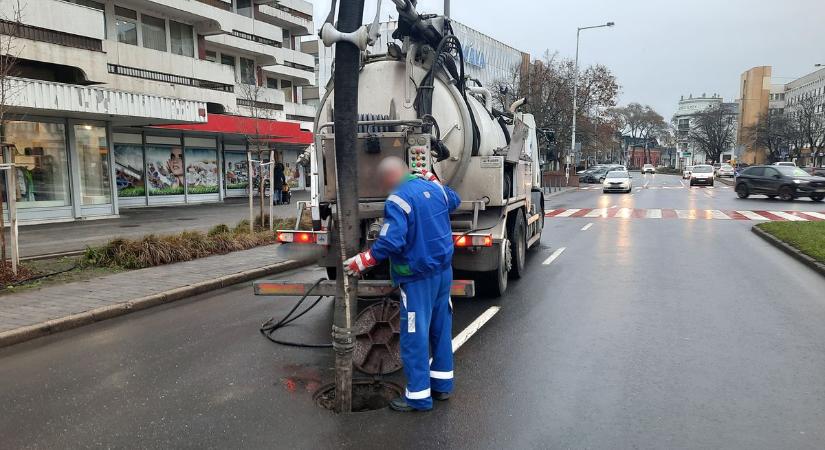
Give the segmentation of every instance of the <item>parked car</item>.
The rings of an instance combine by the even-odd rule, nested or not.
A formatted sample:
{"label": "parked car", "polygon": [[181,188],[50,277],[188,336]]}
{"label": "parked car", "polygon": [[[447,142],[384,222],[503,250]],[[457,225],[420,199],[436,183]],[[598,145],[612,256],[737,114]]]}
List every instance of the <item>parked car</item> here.
{"label": "parked car", "polygon": [[651,174],[655,174],[656,172],[655,167],[651,164],[645,164],[642,169],[641,172],[644,174],[650,173]]}
{"label": "parked car", "polygon": [[682,179],[690,179],[692,174],[693,166],[686,166],[684,170],[683,171]]}
{"label": "parked car", "polygon": [[717,176],[721,178],[724,177],[728,177],[732,178],[736,175],[735,174],[734,168],[730,165],[726,164],[723,164],[717,171]]}
{"label": "parked car", "polygon": [[774,166],[793,167],[797,167],[795,163],[793,162],[777,162],[773,164]]}
{"label": "parked car", "polygon": [[701,184],[709,186],[714,186],[714,170],[713,166],[709,165],[697,165],[693,167],[690,179],[690,186]]}
{"label": "parked car", "polygon": [[598,168],[580,177],[580,182],[587,183],[602,183],[610,170],[606,168]]}
{"label": "parked car", "polygon": [[784,201],[788,201],[801,197],[810,197],[813,201],[822,202],[825,198],[825,177],[814,176],[794,166],[775,166],[754,166],[745,170],[739,175],[736,185],[736,192],[739,198],[745,199],[752,195],[759,194],[774,198],[778,197]]}
{"label": "parked car", "polygon": [[610,171],[606,176],[603,182],[603,193],[618,192],[630,193],[632,190],[632,179],[628,171]]}

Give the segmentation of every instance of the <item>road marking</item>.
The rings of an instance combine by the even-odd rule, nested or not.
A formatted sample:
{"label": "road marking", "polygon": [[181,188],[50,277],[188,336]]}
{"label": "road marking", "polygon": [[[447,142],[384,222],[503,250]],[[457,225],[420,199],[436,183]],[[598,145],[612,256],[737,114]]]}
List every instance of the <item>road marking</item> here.
{"label": "road marking", "polygon": [[805,215],[813,217],[818,219],[825,220],[825,214],[820,213],[816,212],[803,212]]}
{"label": "road marking", "polygon": [[600,209],[594,209],[585,215],[584,217],[589,218],[597,218],[595,217],[607,218],[608,216],[608,211],[605,207]]}
{"label": "road marking", "polygon": [[723,220],[731,220],[731,218],[719,210],[711,210],[711,217],[712,219]]}
{"label": "road marking", "polygon": [[691,210],[675,210],[676,214],[679,219],[694,219],[696,218],[695,211]]}
{"label": "road marking", "polygon": [[491,319],[500,311],[500,307],[496,306],[492,306],[479,316],[455,337],[452,340],[452,351],[454,353],[463,345]]}
{"label": "road marking", "polygon": [[557,259],[566,249],[567,248],[562,247],[557,250],[546,259],[543,263],[544,266],[549,265]]}
{"label": "road marking", "polygon": [[686,187],[685,186],[684,182],[681,180],[679,180],[680,185],[681,183],[682,188]]}
{"label": "road marking", "polygon": [[593,223],[588,223],[588,224],[583,227],[582,227],[581,231],[586,231],[590,229],[593,225]]}
{"label": "road marking", "polygon": [[646,218],[653,219],[662,219],[662,210],[660,209],[650,209],[646,211]]}
{"label": "road marking", "polygon": [[580,209],[569,209],[555,216],[556,217],[564,218],[569,217],[576,213],[580,211]]}
{"label": "road marking", "polygon": [[771,212],[769,213],[789,221],[807,221],[807,219],[790,214],[784,212],[776,211],[769,211]]}
{"label": "road marking", "polygon": [[630,219],[633,212],[633,210],[629,208],[622,208],[613,216],[616,218],[623,218]]}
{"label": "road marking", "polygon": [[769,219],[751,211],[740,211],[735,211],[751,220],[761,221],[765,221],[769,220]]}

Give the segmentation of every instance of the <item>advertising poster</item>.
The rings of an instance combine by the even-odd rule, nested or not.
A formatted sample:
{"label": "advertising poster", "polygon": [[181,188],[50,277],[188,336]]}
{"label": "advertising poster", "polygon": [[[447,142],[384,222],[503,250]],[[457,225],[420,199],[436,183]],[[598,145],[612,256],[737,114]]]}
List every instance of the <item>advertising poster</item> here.
{"label": "advertising poster", "polygon": [[249,180],[247,168],[247,158],[245,153],[236,153],[226,152],[224,155],[225,177],[225,188],[228,190],[245,190],[249,184]]}
{"label": "advertising poster", "polygon": [[185,190],[185,182],[183,154],[183,148],[175,146],[168,146],[146,145],[146,177],[148,184],[149,194],[153,196],[176,195],[183,195]]}
{"label": "advertising poster", "polygon": [[186,148],[185,152],[186,172],[186,180],[188,187],[188,192],[191,195],[206,194],[214,194],[219,192],[218,166],[217,157],[217,153],[215,149],[198,148]]}
{"label": "advertising poster", "polygon": [[116,144],[114,147],[116,179],[118,193],[118,197],[125,198],[141,197],[145,196],[143,153],[141,145]]}

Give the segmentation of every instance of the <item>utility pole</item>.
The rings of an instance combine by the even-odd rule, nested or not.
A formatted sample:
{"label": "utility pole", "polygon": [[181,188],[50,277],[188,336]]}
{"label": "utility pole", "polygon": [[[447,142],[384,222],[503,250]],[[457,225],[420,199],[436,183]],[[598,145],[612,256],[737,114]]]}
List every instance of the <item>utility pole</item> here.
{"label": "utility pole", "polygon": [[[335,44],[334,103],[335,161],[336,167],[338,231],[340,254],[338,269],[338,292],[335,299],[333,323],[333,346],[335,357],[336,412],[343,413],[351,412],[352,400],[352,380],[353,368],[352,361],[355,339],[352,327],[357,311],[357,278],[345,275],[341,262],[358,253],[360,238],[358,176],[358,155],[356,149],[358,112],[360,49],[353,43],[340,40]],[[341,5],[338,14],[337,30],[343,33],[351,33],[359,28],[363,19],[364,0],[344,0]]]}
{"label": "utility pole", "polygon": [[593,29],[607,27],[612,27],[616,24],[613,22],[608,22],[605,24],[596,26],[580,27],[577,30],[576,47],[575,64],[575,68],[573,84],[573,100],[571,149],[566,162],[566,171],[565,175],[569,183],[571,156],[576,154],[577,113],[578,105],[577,101],[579,69],[579,57],[580,35],[583,30]]}
{"label": "utility pole", "polygon": [[450,0],[444,0],[444,16],[449,18],[451,14],[450,9]]}

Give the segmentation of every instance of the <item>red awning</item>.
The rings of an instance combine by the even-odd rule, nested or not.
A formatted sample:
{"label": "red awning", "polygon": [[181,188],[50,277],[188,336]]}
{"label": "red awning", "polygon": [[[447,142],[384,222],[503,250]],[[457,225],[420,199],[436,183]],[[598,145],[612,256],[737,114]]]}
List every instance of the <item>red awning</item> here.
{"label": "red awning", "polygon": [[261,141],[277,143],[310,145],[313,141],[311,132],[301,130],[300,124],[266,119],[220,114],[209,114],[207,123],[201,124],[161,125],[156,127],[158,128],[186,131],[191,131],[239,135],[250,138],[258,137]]}

